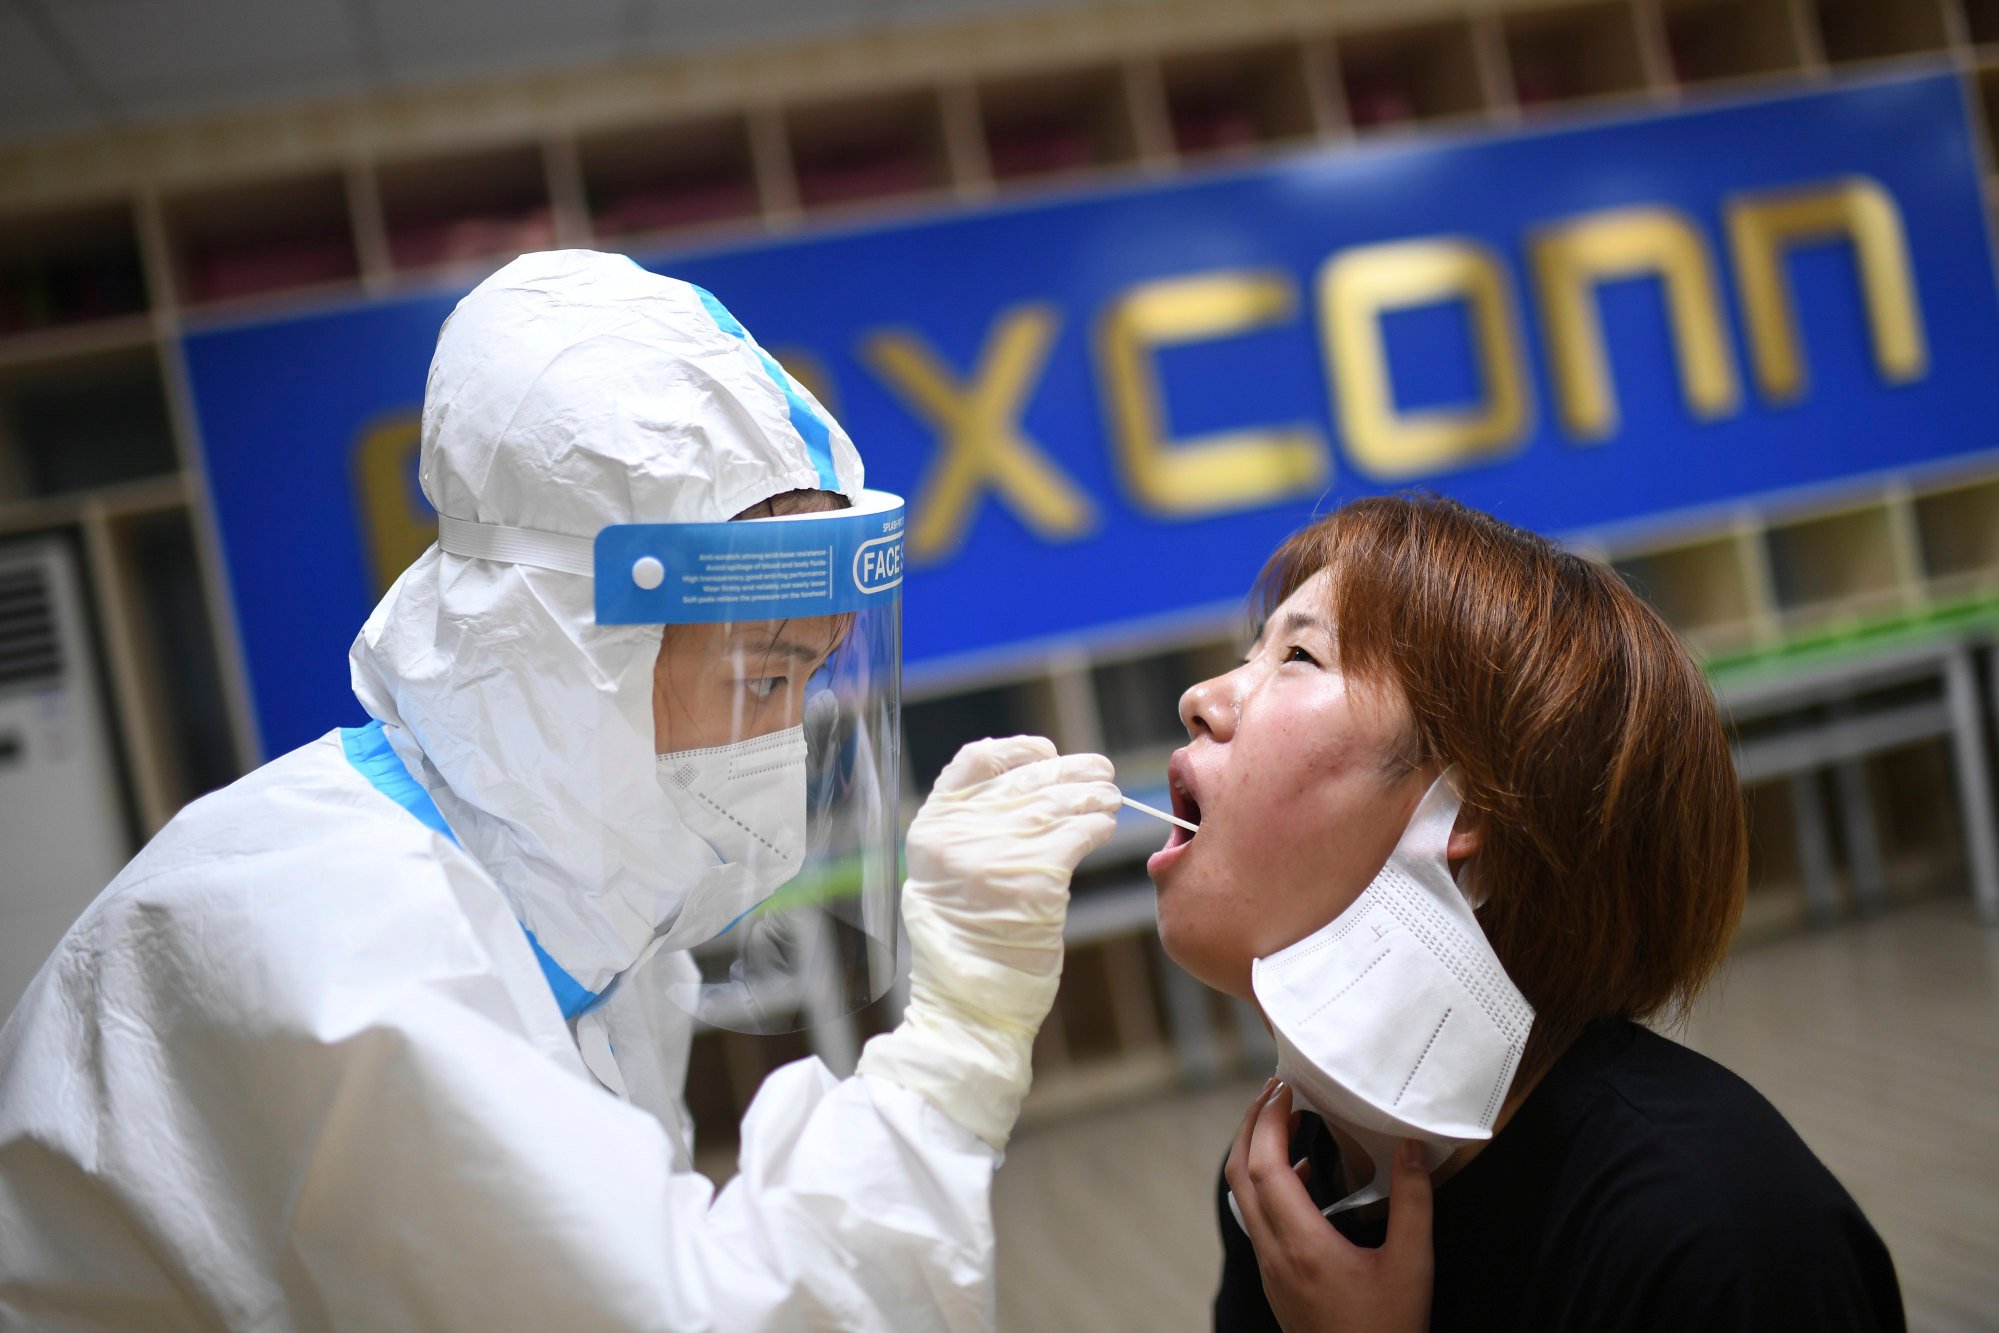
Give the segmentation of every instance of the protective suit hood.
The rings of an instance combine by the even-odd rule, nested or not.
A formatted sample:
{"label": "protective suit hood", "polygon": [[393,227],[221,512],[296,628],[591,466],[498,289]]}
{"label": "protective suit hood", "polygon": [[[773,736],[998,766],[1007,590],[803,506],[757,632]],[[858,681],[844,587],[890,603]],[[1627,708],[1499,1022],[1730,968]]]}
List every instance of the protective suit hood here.
{"label": "protective suit hood", "polygon": [[[447,554],[434,545],[401,576],[371,614],[349,653],[353,687],[466,848],[494,878],[538,946],[584,989],[598,991],[652,947],[689,948],[714,929],[674,931],[690,899],[734,871],[678,819],[656,782],[651,680],[662,634],[658,626],[598,626],[589,577]],[[590,539],[613,524],[724,521],[762,500],[796,489],[822,489],[859,497],[863,464],[846,434],[709,293],[609,254],[566,250],[521,256],[473,290],[446,321],[426,380],[419,480],[440,516]]]}

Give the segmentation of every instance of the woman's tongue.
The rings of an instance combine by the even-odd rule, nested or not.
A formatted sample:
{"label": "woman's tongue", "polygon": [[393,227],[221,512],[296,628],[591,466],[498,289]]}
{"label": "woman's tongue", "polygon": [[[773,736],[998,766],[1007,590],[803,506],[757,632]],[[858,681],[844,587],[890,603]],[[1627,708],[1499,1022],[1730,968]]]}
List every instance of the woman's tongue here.
{"label": "woman's tongue", "polygon": [[[1202,824],[1202,812],[1199,803],[1188,793],[1176,788],[1173,793],[1173,813],[1180,818],[1197,825]],[[1176,846],[1193,839],[1197,835],[1175,825],[1168,846]]]}

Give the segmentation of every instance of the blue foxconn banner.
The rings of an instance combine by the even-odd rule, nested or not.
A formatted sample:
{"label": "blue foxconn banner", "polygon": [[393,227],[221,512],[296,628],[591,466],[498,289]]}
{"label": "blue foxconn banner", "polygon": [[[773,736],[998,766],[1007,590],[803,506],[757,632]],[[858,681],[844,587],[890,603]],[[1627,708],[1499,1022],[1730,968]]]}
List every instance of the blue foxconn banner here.
{"label": "blue foxconn banner", "polygon": [[[1318,509],[1355,496],[1420,485],[1551,534],[1595,531],[1938,464],[1999,445],[1999,317],[1976,141],[1954,76],[1918,76],[1557,130],[1316,150],[1241,170],[644,260],[710,289],[831,407],[863,451],[870,485],[906,495],[906,656],[917,677],[1234,604],[1273,545]],[[192,331],[184,344],[211,490],[266,749],[277,752],[354,716],[343,657],[373,600],[433,531],[413,478],[417,412],[432,341],[457,291]]]}

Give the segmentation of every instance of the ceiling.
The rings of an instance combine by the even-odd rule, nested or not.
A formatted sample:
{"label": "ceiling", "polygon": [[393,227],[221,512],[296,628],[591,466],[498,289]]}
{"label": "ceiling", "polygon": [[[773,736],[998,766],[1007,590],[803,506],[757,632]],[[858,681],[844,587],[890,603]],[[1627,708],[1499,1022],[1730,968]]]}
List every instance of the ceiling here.
{"label": "ceiling", "polygon": [[1049,6],[1054,0],[0,0],[0,140],[16,140],[300,100],[353,96],[558,67],[684,54],[707,49],[907,26],[978,12]]}

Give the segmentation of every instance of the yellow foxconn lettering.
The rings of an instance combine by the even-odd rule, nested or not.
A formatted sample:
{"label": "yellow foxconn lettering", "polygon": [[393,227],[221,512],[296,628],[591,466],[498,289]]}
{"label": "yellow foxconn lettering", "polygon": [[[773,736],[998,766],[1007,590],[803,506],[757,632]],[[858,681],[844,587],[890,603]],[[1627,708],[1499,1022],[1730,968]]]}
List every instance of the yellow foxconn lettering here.
{"label": "yellow foxconn lettering", "polygon": [[1224,272],[1148,282],[1123,293],[1105,311],[1099,326],[1097,344],[1115,451],[1126,486],[1142,507],[1170,516],[1198,515],[1269,504],[1293,496],[1323,490],[1332,469],[1326,441],[1311,424],[1297,423],[1172,440],[1156,371],[1155,350],[1168,345],[1216,339],[1294,320],[1298,302],[1292,278],[1279,272]]}
{"label": "yellow foxconn lettering", "polygon": [[413,484],[420,443],[420,415],[407,412],[379,422],[363,433],[353,457],[364,547],[377,594],[385,590],[436,538],[436,518]]}
{"label": "yellow foxconn lettering", "polygon": [[837,419],[841,411],[840,404],[834,390],[834,383],[823,361],[808,349],[797,346],[782,346],[770,350],[771,357],[806,390],[817,402]]}
{"label": "yellow foxconn lettering", "polygon": [[1536,289],[1563,428],[1574,438],[1587,441],[1606,439],[1618,430],[1618,413],[1595,291],[1604,281],[1656,275],[1662,282],[1683,395],[1692,415],[1710,421],[1739,411],[1740,392],[1714,272],[1706,245],[1694,223],[1674,210],[1657,206],[1604,210],[1566,219],[1543,229],[1530,244]]}
{"label": "yellow foxconn lettering", "polygon": [[1794,245],[1838,236],[1850,240],[1858,267],[1875,362],[1880,375],[1892,384],[1917,379],[1927,374],[1927,350],[1901,215],[1895,201],[1878,183],[1860,176],[1827,183],[1731,199],[1726,208],[1730,250],[1740,286],[1755,376],[1764,398],[1779,403],[1800,399],[1805,393],[1805,378],[1784,253]]}
{"label": "yellow foxconn lettering", "polygon": [[1019,418],[1059,328],[1059,317],[1050,306],[1030,303],[1002,312],[970,379],[961,384],[917,335],[902,331],[880,331],[864,339],[862,353],[875,370],[937,428],[940,449],[917,489],[909,538],[911,559],[920,565],[950,554],[962,542],[985,489],[1005,499],[1031,529],[1048,540],[1080,537],[1095,525],[1095,510],[1088,497],[1020,429]]}
{"label": "yellow foxconn lettering", "polygon": [[[1337,406],[1337,429],[1354,464],[1374,479],[1399,480],[1444,472],[1520,448],[1533,428],[1528,356],[1509,273],[1497,254],[1467,237],[1429,236],[1352,247],[1327,256],[1314,281],[1321,352]],[[1176,275],[1139,284],[1112,297],[1095,320],[1094,353],[1117,472],[1139,508],[1183,520],[1318,493],[1334,474],[1324,423],[1292,422],[1176,439],[1168,422],[1157,354],[1164,348],[1281,326],[1299,318],[1293,278],[1276,270],[1228,270]],[[1063,321],[1055,306],[1028,302],[1000,312],[970,374],[961,380],[914,331],[890,328],[865,333],[858,350],[866,363],[936,432],[937,448],[915,490],[907,539],[911,564],[937,563],[959,549],[989,492],[1044,541],[1074,541],[1096,528],[1096,503],[1020,425]],[[1742,411],[1743,395],[1711,249],[1694,220],[1662,204],[1597,210],[1549,221],[1524,239],[1563,434],[1581,443],[1614,439],[1621,424],[1597,290],[1608,281],[1656,276],[1662,285],[1681,393],[1695,419],[1713,421]],[[1854,175],[1733,197],[1721,209],[1756,385],[1765,402],[1780,405],[1802,399],[1808,384],[1786,262],[1793,248],[1830,239],[1849,242],[1861,281],[1873,361],[1889,384],[1921,379],[1929,370],[1925,332],[1900,208],[1879,182]],[[434,539],[435,521],[411,483],[420,425],[414,412],[374,423],[358,441],[353,462],[366,555],[382,589]],[[1481,395],[1472,406],[1400,411],[1381,321],[1390,310],[1457,301],[1470,311]],[[807,348],[785,347],[781,360],[829,406],[838,386]],[[871,587],[900,577],[900,546],[855,559],[854,577]]]}
{"label": "yellow foxconn lettering", "polygon": [[[1525,441],[1529,427],[1528,387],[1511,286],[1497,257],[1477,242],[1462,238],[1428,238],[1355,247],[1335,254],[1320,268],[1319,279],[1323,346],[1337,398],[1341,432],[1357,466],[1378,479],[1402,479],[1509,452]],[[1478,407],[1398,411],[1380,317],[1389,310],[1463,300],[1469,307],[1485,399]]]}

